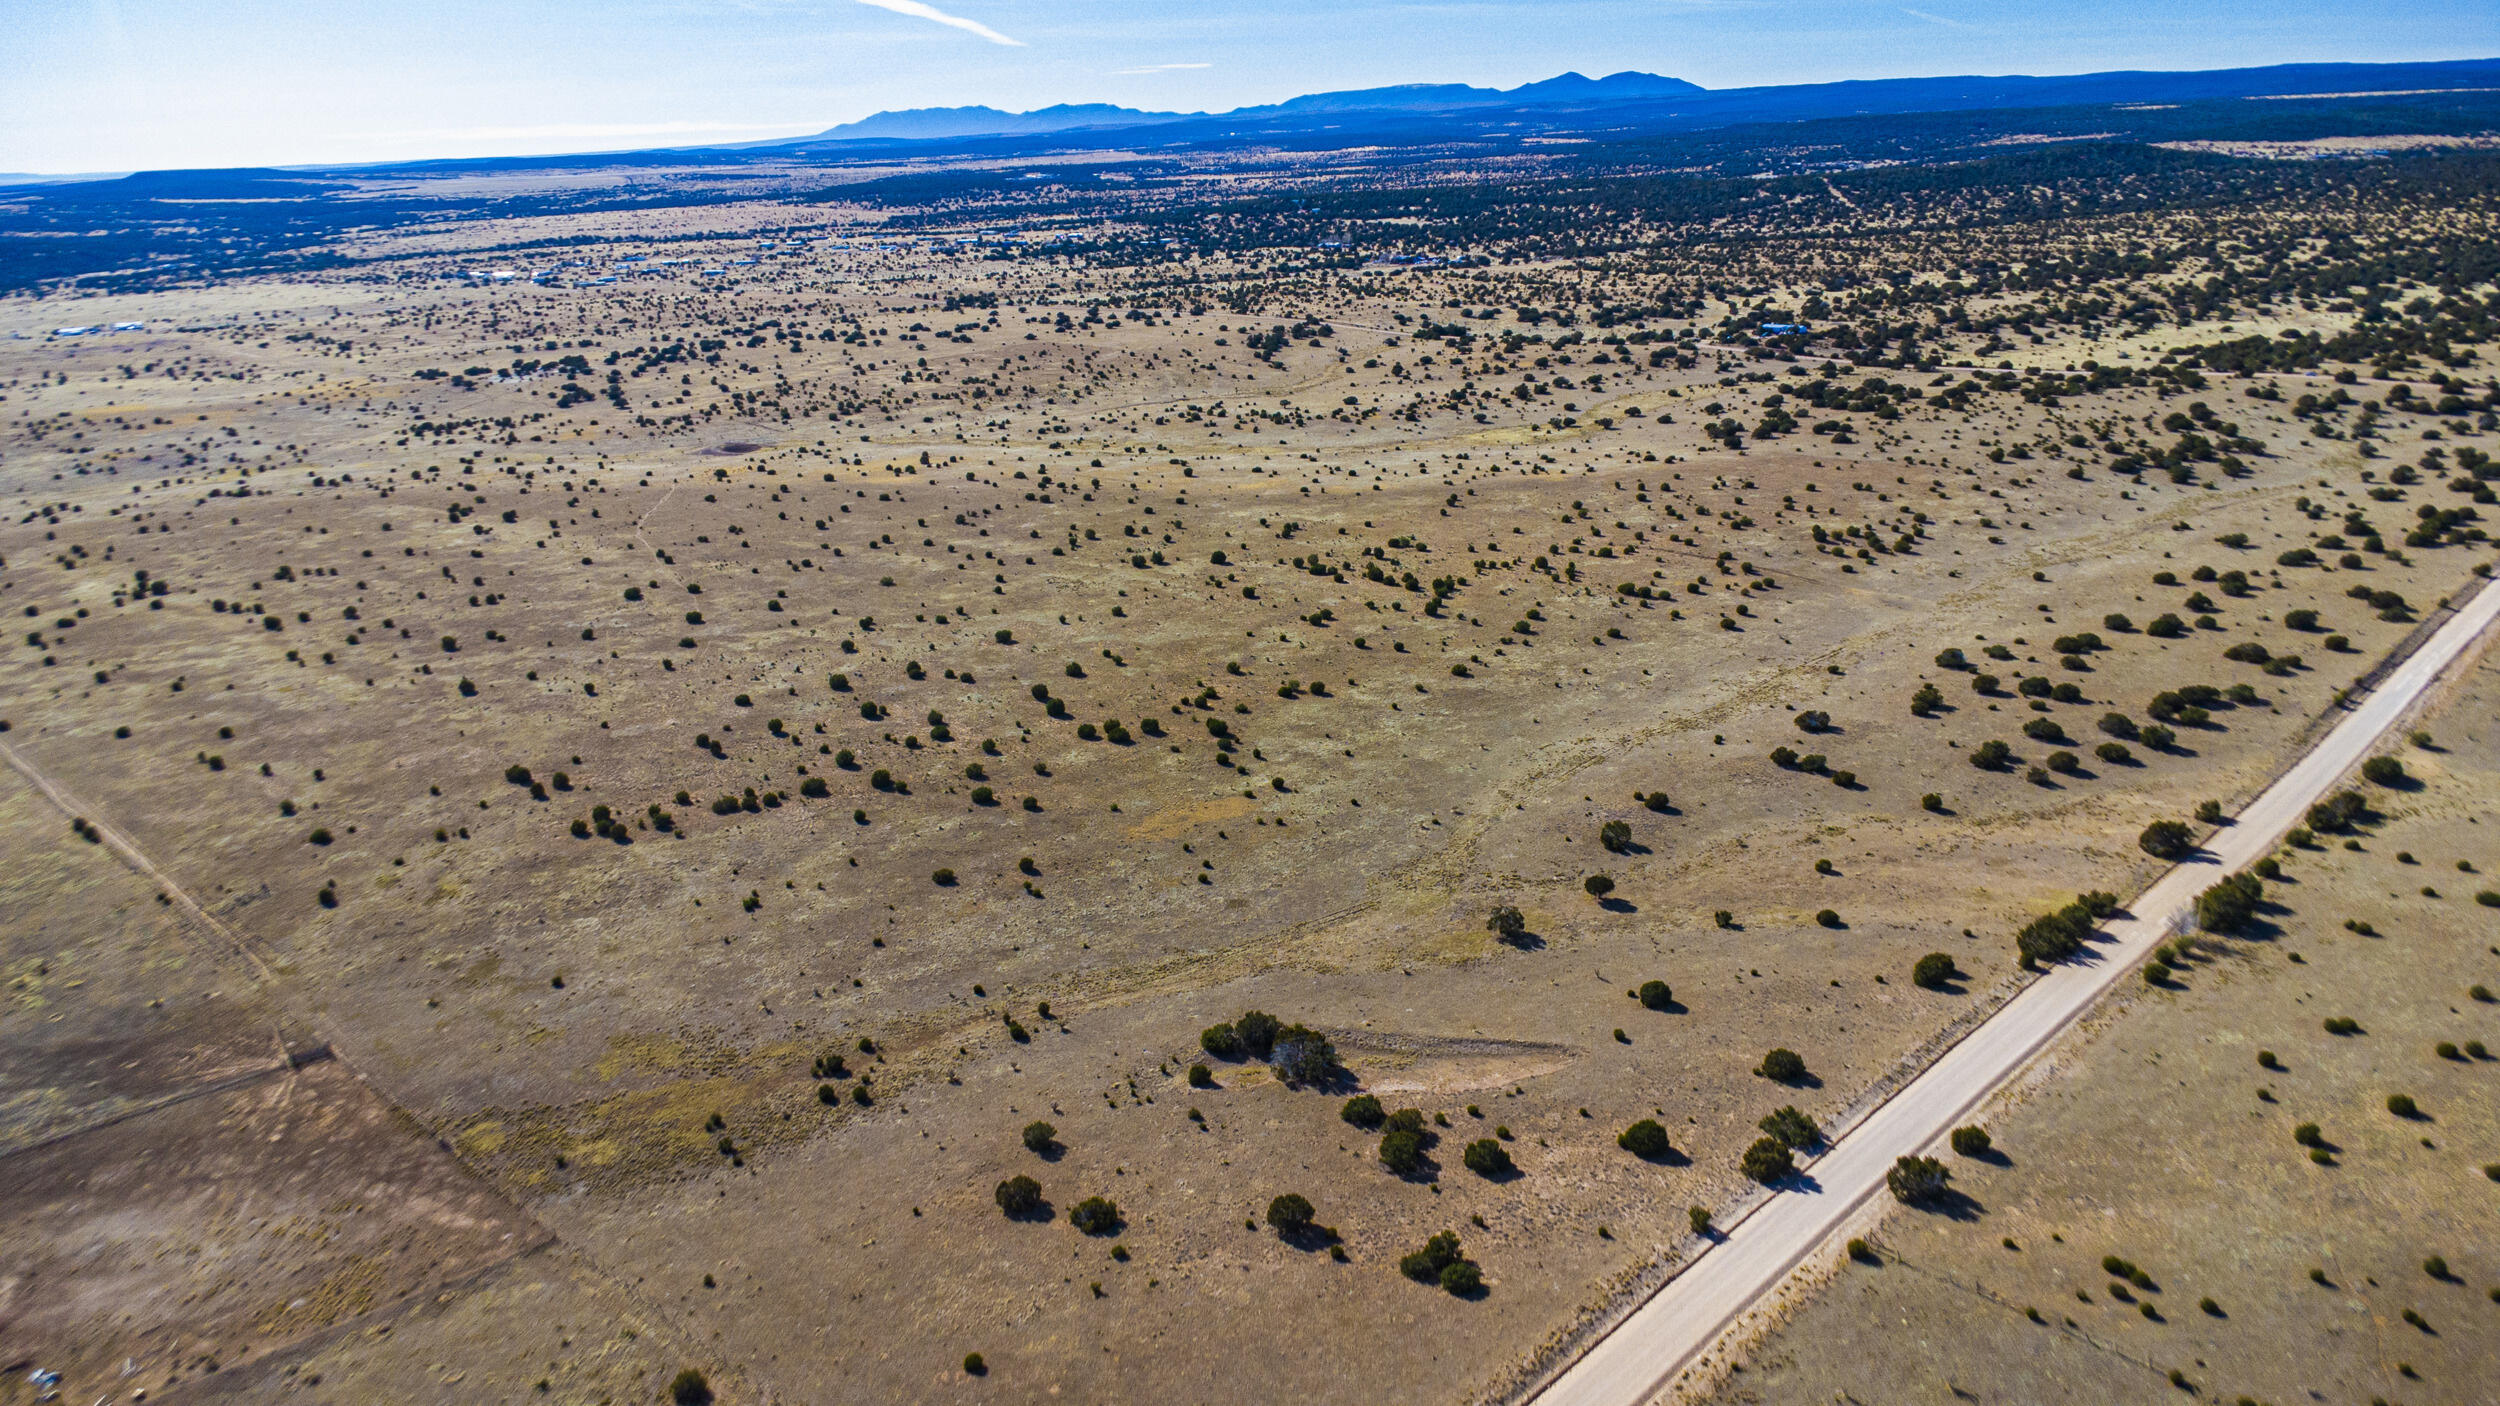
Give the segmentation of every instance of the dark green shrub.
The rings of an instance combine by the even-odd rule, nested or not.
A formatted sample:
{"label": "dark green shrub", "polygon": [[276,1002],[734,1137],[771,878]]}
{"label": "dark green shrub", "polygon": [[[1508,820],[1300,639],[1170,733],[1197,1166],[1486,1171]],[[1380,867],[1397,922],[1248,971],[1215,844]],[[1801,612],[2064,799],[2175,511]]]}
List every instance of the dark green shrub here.
{"label": "dark green shrub", "polygon": [[1768,1136],[1755,1140],[1740,1157],[1740,1169],[1745,1176],[1761,1184],[1770,1185],[1793,1173],[1794,1165],[1791,1149],[1779,1140]]}
{"label": "dark green shrub", "polygon": [[1359,1094],[1347,1100],[1341,1108],[1340,1115],[1343,1121],[1351,1125],[1368,1130],[1380,1127],[1385,1120],[1385,1113],[1377,1097],[1370,1094]]}
{"label": "dark green shrub", "polygon": [[1402,1177],[1413,1176],[1423,1165],[1424,1139],[1422,1132],[1396,1127],[1383,1136],[1378,1151],[1378,1160],[1392,1172]]}
{"label": "dark green shrub", "polygon": [[1235,1020],[1232,1026],[1242,1048],[1250,1057],[1262,1060],[1269,1058],[1283,1024],[1277,1018],[1260,1011],[1250,1010]]}
{"label": "dark green shrub", "polygon": [[1755,1071],[1759,1076],[1783,1083],[1793,1082],[1804,1077],[1807,1071],[1806,1065],[1801,1056],[1785,1048],[1775,1048],[1768,1052]]}
{"label": "dark green shrub", "polygon": [[2415,1100],[2408,1094],[2399,1093],[2389,1095],[2386,1100],[2386,1107],[2391,1114],[2397,1117],[2410,1120],[2420,1119],[2421,1115]]}
{"label": "dark green shrub", "polygon": [[1058,1146],[1055,1127],[1048,1122],[1036,1120],[1025,1126],[1021,1134],[1022,1143],[1028,1150],[1037,1154],[1048,1154]]}
{"label": "dark green shrub", "polygon": [[1516,1169],[1512,1159],[1499,1142],[1489,1137],[1471,1142],[1462,1153],[1462,1163],[1470,1171],[1487,1178],[1500,1178],[1511,1174]]}
{"label": "dark green shrub", "polygon": [[1980,744],[1971,754],[1971,764],[1975,767],[1986,770],[2000,770],[2008,764],[2012,755],[2011,747],[2002,741],[1991,739]]}
{"label": "dark green shrub", "polygon": [[2079,951],[2094,929],[2096,916],[2093,905],[2079,901],[2056,912],[2033,920],[2017,933],[2018,955],[2027,969],[2045,962],[2062,961]]}
{"label": "dark green shrub", "polygon": [[986,1375],[988,1369],[982,1354],[978,1352],[966,1353],[962,1361],[963,1370],[970,1376],[978,1377]]}
{"label": "dark green shrub", "polygon": [[1211,1088],[1215,1087],[1211,1072],[1208,1066],[1202,1063],[1193,1063],[1189,1068],[1187,1079],[1189,1086],[1195,1088]]}
{"label": "dark green shrub", "polygon": [[1120,1227],[1121,1219],[1116,1203],[1106,1198],[1096,1196],[1086,1198],[1071,1209],[1069,1217],[1071,1224],[1085,1234],[1097,1236],[1112,1234]]}
{"label": "dark green shrub", "polygon": [[1652,979],[1641,984],[1636,993],[1638,1001],[1644,1008],[1654,1011],[1664,1010],[1673,1004],[1672,989],[1663,981]]}
{"label": "dark green shrub", "polygon": [[1584,881],[1583,888],[1591,897],[1602,901],[1615,889],[1615,882],[1607,874],[1599,873],[1588,876]]}
{"label": "dark green shrub", "polygon": [[1438,1277],[1439,1286],[1454,1296],[1471,1297],[1483,1291],[1481,1269],[1473,1262],[1462,1259],[1445,1266]]}
{"label": "dark green shrub", "polygon": [[2336,834],[2349,830],[2370,812],[2367,799],[2358,792],[2346,790],[2312,805],[2306,815],[2308,828],[2319,833]]}
{"label": "dark green shrub", "polygon": [[2175,862],[2193,853],[2196,848],[2192,829],[2184,822],[2173,820],[2157,820],[2146,827],[2139,837],[2139,846],[2145,853],[2159,859]]}
{"label": "dark green shrub", "polygon": [[1003,1213],[1012,1218],[1022,1218],[1034,1214],[1042,1206],[1042,1191],[1038,1183],[1031,1177],[1019,1174],[998,1183],[995,1192],[995,1198]]}
{"label": "dark green shrub", "polygon": [[1453,1232],[1443,1231],[1429,1238],[1422,1248],[1401,1258],[1400,1271],[1408,1277],[1425,1283],[1439,1283],[1444,1270],[1463,1259],[1459,1239]]}
{"label": "dark green shrub", "polygon": [[1801,1151],[1812,1148],[1821,1142],[1822,1134],[1815,1120],[1793,1106],[1785,1106],[1764,1117],[1758,1124],[1759,1130],[1794,1150]]}
{"label": "dark green shrub", "polygon": [[2410,779],[2402,762],[2395,757],[2382,755],[2369,758],[2361,765],[2361,774],[2366,781],[2385,787],[2395,787],[2403,785]]}
{"label": "dark green shrub", "polygon": [[1992,1149],[1992,1139],[1985,1130],[1976,1126],[1966,1126],[1953,1129],[1949,1138],[1951,1148],[1957,1155],[1976,1158],[1984,1155]]}
{"label": "dark green shrub", "polygon": [[1337,1065],[1334,1047],[1326,1037],[1297,1023],[1278,1033],[1271,1046],[1270,1062],[1281,1076],[1291,1083],[1317,1083],[1327,1078]]}
{"label": "dark green shrub", "polygon": [[1234,1026],[1229,1023],[1220,1023],[1203,1030],[1200,1037],[1201,1048],[1208,1054],[1219,1059],[1231,1060],[1239,1058],[1242,1052],[1241,1042]]}
{"label": "dark green shrub", "polygon": [[1669,1135],[1655,1119],[1644,1118],[1628,1126],[1617,1137],[1619,1147],[1645,1160],[1656,1160],[1668,1156],[1673,1150]]}
{"label": "dark green shrub", "polygon": [[2208,931],[2225,934],[2242,930],[2253,918],[2262,895],[2262,883],[2252,875],[2243,873],[2228,877],[2207,889],[2198,897],[2196,911],[2199,924]]}
{"label": "dark green shrub", "polygon": [[1826,908],[1818,911],[1813,919],[1818,925],[1827,929],[1840,929],[1847,926],[1835,910]]}
{"label": "dark green shrub", "polygon": [[1315,1209],[1307,1199],[1297,1193],[1286,1193],[1273,1198],[1266,1212],[1266,1223],[1290,1240],[1308,1231],[1315,1221]]}
{"label": "dark green shrub", "polygon": [[674,1406],[710,1406],[715,1397],[703,1372],[690,1367],[681,1370],[670,1382],[669,1394]]}
{"label": "dark green shrub", "polygon": [[1905,1156],[1898,1159],[1887,1175],[1887,1186],[1896,1199],[1905,1204],[1914,1204],[1933,1199],[1942,1193],[1950,1177],[1949,1171],[1939,1160],[1918,1156]]}
{"label": "dark green shrub", "polygon": [[1602,847],[1610,852],[1619,854],[1627,852],[1631,846],[1631,832],[1627,823],[1617,820],[1605,822],[1600,828],[1599,836]]}
{"label": "dark green shrub", "polygon": [[1912,974],[1913,985],[1932,990],[1942,990],[1961,973],[1950,954],[1938,952],[1926,954],[1915,963]]}
{"label": "dark green shrub", "polygon": [[1516,906],[1503,905],[1495,908],[1487,919],[1486,928],[1504,942],[1514,941],[1527,931],[1524,916]]}

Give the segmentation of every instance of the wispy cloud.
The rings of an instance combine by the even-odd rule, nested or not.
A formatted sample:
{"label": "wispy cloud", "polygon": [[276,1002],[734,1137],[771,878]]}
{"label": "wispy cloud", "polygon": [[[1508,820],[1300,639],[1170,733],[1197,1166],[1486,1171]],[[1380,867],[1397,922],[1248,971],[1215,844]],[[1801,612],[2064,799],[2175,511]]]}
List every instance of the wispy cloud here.
{"label": "wispy cloud", "polygon": [[857,0],[858,3],[956,28],[1002,46],[1023,47],[1022,41],[1016,40],[972,19],[949,14],[919,0]]}
{"label": "wispy cloud", "polygon": [[1977,30],[1978,26],[1923,10],[1904,6],[1900,7],[1901,12],[1912,17],[1938,26],[1961,30]]}
{"label": "wispy cloud", "polygon": [[1141,66],[1112,71],[1117,76],[1147,75],[1179,71],[1211,69],[1212,64],[1207,62],[1177,62]]}

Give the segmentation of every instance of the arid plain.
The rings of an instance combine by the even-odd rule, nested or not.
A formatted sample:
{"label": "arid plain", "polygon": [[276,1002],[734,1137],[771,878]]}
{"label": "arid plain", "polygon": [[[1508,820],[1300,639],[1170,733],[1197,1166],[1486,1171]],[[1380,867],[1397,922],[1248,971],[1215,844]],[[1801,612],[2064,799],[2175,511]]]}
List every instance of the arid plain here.
{"label": "arid plain", "polygon": [[[1693,1217],[1746,1191],[1738,1157],[1783,1105],[1832,1128],[2021,983],[2012,933],[2086,890],[2127,894],[2161,868],[2138,835],[2253,795],[2363,676],[2483,573],[2496,384],[2473,336],[2280,366],[2244,349],[2489,316],[2493,290],[2392,273],[2318,293],[2263,278],[2405,243],[2412,212],[2311,243],[2277,218],[2072,220],[1961,236],[1678,242],[1604,260],[1465,246],[1427,263],[1215,248],[1109,259],[1106,231],[882,230],[873,211],[768,207],[430,230],[355,272],[0,305],[0,536],[7,853],[0,1299],[12,1352],[88,1398],[652,1401],[689,1368],[726,1400],[1220,1400],[1244,1379],[1311,1400],[1501,1398],[1605,1305],[1696,1245]],[[1324,1036],[1334,1056],[1300,1079],[1206,1032],[1255,1010]],[[1482,1276],[1471,1295],[1417,1283],[1399,1262],[1447,1230]],[[1393,1171],[1358,1096],[1419,1113],[1423,1160]],[[2223,998],[2239,957],[2201,956],[2165,1007]],[[520,234],[584,261],[498,280]],[[2467,1371],[2493,1307],[2438,1314]],[[2085,302],[2005,270],[2086,268]],[[1618,1137],[1647,1118],[1672,1149],[1635,1157]],[[1281,1235],[1266,1217],[1291,1192],[1316,1225]],[[1011,1217],[998,1192],[1023,1175],[1043,1202]],[[2486,946],[2491,909],[2444,901]],[[1801,1351],[1780,1381],[1836,1381]]]}

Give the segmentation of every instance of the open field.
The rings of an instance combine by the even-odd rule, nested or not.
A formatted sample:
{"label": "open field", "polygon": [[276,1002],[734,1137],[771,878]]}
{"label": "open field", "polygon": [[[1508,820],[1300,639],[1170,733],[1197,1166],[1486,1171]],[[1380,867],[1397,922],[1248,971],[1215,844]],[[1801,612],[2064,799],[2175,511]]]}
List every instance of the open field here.
{"label": "open field", "polygon": [[[250,1397],[462,1399],[445,1370],[563,1400],[648,1400],[686,1366],[735,1400],[1213,1400],[1245,1376],[1320,1400],[1493,1398],[1747,1186],[1737,1159],[1781,1105],[1830,1123],[2022,983],[2011,934],[2082,890],[2130,891],[2159,867],[2136,837],[2259,790],[2361,676],[2490,563],[2493,288],[2453,267],[2490,240],[2470,154],[2401,168],[2444,196],[2265,197],[2035,220],[1981,192],[1829,181],[1830,207],[1752,207],[1704,233],[1662,222],[1588,252],[1561,205],[1526,230],[1469,202],[1404,215],[1431,264],[1331,253],[1261,186],[1235,205],[973,211],[864,180],[857,210],[771,203],[417,223],[356,233],[339,268],[0,305],[0,532],[0,599],[20,631],[0,663],[6,877],[4,1324],[85,1399],[179,1379]],[[1200,1034],[1253,1010],[1325,1036],[1332,1055],[1296,1072]],[[1450,1295],[1398,1268],[1436,1232],[1455,1231],[1482,1290]],[[131,1203],[217,1206],[183,1269]],[[114,1301],[26,1296],[70,1262],[122,1265]],[[1391,1171],[1362,1093],[1420,1121],[1421,1160]],[[1307,1197],[1320,1228],[1283,1238],[1265,1219],[1279,1194]],[[1673,1150],[1635,1158],[1616,1139],[1645,1118]],[[1037,1181],[1037,1214],[1003,1216],[998,1187]],[[1094,1235],[1067,1219],[1089,1197],[1117,1202]],[[1961,975],[1921,988],[1913,966],[1941,951]],[[1804,1057],[1783,1083],[1755,1072],[1774,1046]]]}
{"label": "open field", "polygon": [[[2037,1072],[2030,1087],[1988,1117],[1992,1153],[1952,1161],[1961,1199],[1944,1215],[1896,1209],[1869,1233],[1881,1259],[1851,1265],[1759,1348],[1728,1399],[1802,1402],[1945,1399],[2162,1401],[2179,1398],[2171,1370],[2202,1400],[2490,1401],[2492,1343],[2500,1307],[2500,1199],[2486,1170],[2500,1144],[2489,1085],[2500,924],[2476,896],[2490,891],[2500,742],[2490,729],[2500,673],[2488,659],[2422,722],[2432,745],[2398,750],[2415,784],[2370,792],[2376,814],[2355,839],[2285,850],[2264,925],[2243,938],[2199,938],[2173,978],[2143,985]],[[2104,1270],[2108,1254],[2145,1271],[2150,1289]],[[2294,1139],[2302,1124],[2318,1126],[2314,1150]],[[2395,1095],[2414,1100],[2410,1117],[2390,1112]]]}

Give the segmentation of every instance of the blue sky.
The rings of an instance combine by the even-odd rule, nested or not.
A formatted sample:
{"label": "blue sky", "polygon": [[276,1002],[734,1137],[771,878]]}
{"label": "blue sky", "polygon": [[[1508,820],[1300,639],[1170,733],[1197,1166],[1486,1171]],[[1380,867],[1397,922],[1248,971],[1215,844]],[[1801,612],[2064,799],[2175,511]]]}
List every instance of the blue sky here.
{"label": "blue sky", "polygon": [[440,0],[383,4],[366,0],[9,0],[0,33],[0,171],[59,172],[571,151],[748,139],[813,131],[884,108],[981,103],[1016,109],[1087,100],[1180,111],[1219,109],[1334,88],[1437,80],[1509,87],[1564,71],[1651,70],[1715,87],[1947,73],[2062,73],[2118,68],[2207,68],[2311,60],[2388,61],[2500,56],[2500,5],[2491,0],[1926,0],[1121,0]]}

